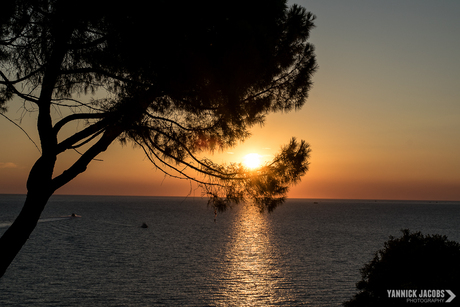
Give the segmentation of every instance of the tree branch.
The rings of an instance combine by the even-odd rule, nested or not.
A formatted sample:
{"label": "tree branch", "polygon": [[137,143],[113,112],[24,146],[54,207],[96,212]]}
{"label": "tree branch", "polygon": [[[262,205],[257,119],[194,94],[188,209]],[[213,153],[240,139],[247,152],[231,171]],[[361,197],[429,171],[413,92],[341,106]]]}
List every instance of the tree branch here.
{"label": "tree branch", "polygon": [[[152,130],[157,132],[169,138],[182,147],[192,159],[193,160],[203,167],[207,168],[212,171],[219,173],[222,175],[236,175],[234,174],[228,174],[218,171],[220,170],[214,169],[205,164],[197,158],[195,156],[187,147],[187,146],[180,141],[176,139],[164,132],[160,130],[156,129],[152,127],[148,127],[149,130]],[[160,151],[171,158],[180,163],[183,163],[190,166],[190,167],[194,168],[200,172],[204,173],[204,172],[197,168],[191,165],[187,164],[180,159],[169,154],[165,152],[157,146],[153,140],[149,137],[149,143],[152,145]],[[145,137],[144,140],[145,142]]]}
{"label": "tree branch", "polygon": [[[97,108],[96,108],[89,104],[85,103],[84,103],[75,99],[67,98],[63,98],[59,99],[52,99],[51,103],[54,105],[72,108],[83,107],[85,107],[92,110],[100,112],[104,111],[104,110]],[[60,103],[60,101],[68,101],[75,102],[77,105],[68,104]]]}
{"label": "tree branch", "polygon": [[101,138],[82,155],[73,165],[66,170],[60,175],[52,179],[51,183],[53,191],[54,191],[66,184],[77,176],[81,173],[85,171],[89,163],[99,154],[105,151],[108,147],[121,133],[122,129],[118,127],[112,127],[112,129],[106,130]]}
{"label": "tree branch", "polygon": [[63,126],[70,122],[75,120],[86,119],[104,118],[108,114],[102,113],[75,113],[77,114],[72,114],[62,119],[54,125],[53,129],[55,132],[57,134]]}
{"label": "tree branch", "polygon": [[0,81],[0,84],[8,85],[12,85],[18,83],[19,83],[28,79],[34,75],[44,69],[41,67],[33,71],[27,75],[21,78],[17,79],[13,81],[7,80],[4,74],[0,71],[0,73],[2,77],[5,81]]}
{"label": "tree branch", "polygon": [[30,95],[24,94],[17,90],[13,84],[14,83],[11,83],[4,73],[0,70],[0,76],[6,81],[0,83],[3,84],[4,84],[9,87],[8,88],[12,89],[15,94],[20,97],[28,101],[35,102],[37,105],[39,100]]}
{"label": "tree branch", "polygon": [[2,113],[0,113],[1,117],[2,116],[12,123],[24,132],[29,139],[35,146],[40,153],[41,153],[41,152],[38,146],[29,135],[22,127],[12,120]]}
{"label": "tree branch", "polygon": [[178,122],[167,118],[155,116],[147,112],[146,115],[150,118],[156,120],[164,121],[165,122],[169,122],[177,126],[181,129],[187,131],[204,131],[212,129],[216,127],[218,123],[218,122],[209,127],[199,128],[187,128],[178,123]]}
{"label": "tree branch", "polygon": [[78,144],[76,144],[70,147],[70,149],[74,149],[78,148],[88,143],[94,139],[99,135],[104,132],[104,130],[100,130],[98,131],[89,137],[85,140]]}
{"label": "tree branch", "polygon": [[136,82],[131,79],[125,78],[109,72],[104,70],[91,67],[88,67],[84,68],[80,68],[69,70],[61,70],[60,73],[61,75],[76,74],[89,74],[94,73],[123,82],[128,83],[132,83],[136,84],[145,85],[144,84],[140,82]]}
{"label": "tree branch", "polygon": [[[205,182],[204,182],[197,179],[186,174],[186,173],[171,165],[159,157],[158,156],[155,152],[147,150],[144,145],[136,141],[136,142],[143,150],[149,160],[154,166],[166,175],[171,177],[174,178],[185,180],[191,180],[200,184],[203,184],[220,186],[222,185]],[[150,154],[154,155],[156,159],[175,171],[185,177],[182,177],[176,176],[169,173],[160,167],[155,163],[154,159],[151,158]]]}
{"label": "tree branch", "polygon": [[[154,155],[153,149],[156,149],[164,155],[172,159],[177,162],[182,164],[202,174],[207,175],[218,178],[223,180],[238,179],[234,177],[238,173],[229,173],[229,174],[213,168],[199,160],[180,142],[176,140],[173,140],[178,143],[185,149],[192,159],[196,161],[200,165],[205,168],[201,169],[184,160],[185,159],[180,159],[174,156],[160,148],[149,136],[148,139],[148,143],[144,137],[142,137],[145,144],[151,144],[148,147]],[[208,169],[208,171],[203,170]],[[162,159],[159,160],[163,161]]]}
{"label": "tree branch", "polygon": [[102,43],[107,40],[107,35],[104,35],[104,36],[87,43],[81,44],[70,44],[68,45],[69,49],[83,49],[87,48],[94,47]]}
{"label": "tree branch", "polygon": [[63,152],[68,149],[71,149],[75,143],[79,142],[84,139],[87,138],[96,133],[98,134],[105,129],[107,129],[108,121],[109,120],[103,119],[102,120],[97,122],[78,132],[59,143],[57,145],[56,150],[56,154]]}

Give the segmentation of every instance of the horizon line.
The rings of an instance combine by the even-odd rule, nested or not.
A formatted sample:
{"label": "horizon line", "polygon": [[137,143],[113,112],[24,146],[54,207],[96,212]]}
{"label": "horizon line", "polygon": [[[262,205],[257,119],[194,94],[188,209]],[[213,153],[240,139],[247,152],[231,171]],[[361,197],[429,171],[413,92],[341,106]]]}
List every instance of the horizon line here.
{"label": "horizon line", "polygon": [[[321,197],[317,198],[311,197],[286,197],[286,200],[294,200],[298,199],[301,200],[324,201],[332,201],[336,200],[351,201],[359,201],[380,202],[391,201],[414,202],[460,202],[460,200],[451,200],[429,199],[407,199],[385,198],[329,198]],[[78,194],[56,193],[51,196],[85,196],[89,197],[93,196],[108,197],[147,197],[170,198],[201,198],[206,199],[206,196],[179,195],[127,195],[105,194]],[[0,193],[0,195],[21,195],[26,196],[26,193]]]}

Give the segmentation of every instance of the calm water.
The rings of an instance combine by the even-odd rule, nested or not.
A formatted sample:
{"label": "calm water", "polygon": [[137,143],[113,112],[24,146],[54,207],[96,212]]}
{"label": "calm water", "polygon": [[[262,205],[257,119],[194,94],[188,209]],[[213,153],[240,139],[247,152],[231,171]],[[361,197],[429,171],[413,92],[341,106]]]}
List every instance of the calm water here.
{"label": "calm water", "polygon": [[[355,293],[355,284],[360,278],[359,270],[386,241],[389,235],[399,236],[402,227],[428,234],[446,234],[450,240],[460,241],[460,203],[397,202],[335,201],[291,200],[271,214],[260,214],[250,207],[240,206],[218,215],[215,223],[213,210],[207,207],[205,198],[186,198],[73,196],[53,196],[32,236],[0,282],[0,306],[337,306]],[[21,208],[24,196],[0,195],[0,235],[4,232]],[[74,212],[82,218],[61,218]],[[139,227],[144,222],[148,224],[148,228]]]}

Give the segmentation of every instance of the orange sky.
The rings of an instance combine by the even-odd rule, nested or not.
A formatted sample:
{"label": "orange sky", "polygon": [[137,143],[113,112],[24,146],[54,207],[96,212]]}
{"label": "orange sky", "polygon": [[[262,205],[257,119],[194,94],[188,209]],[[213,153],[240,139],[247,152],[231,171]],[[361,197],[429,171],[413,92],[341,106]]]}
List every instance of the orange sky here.
{"label": "orange sky", "polygon": [[[460,200],[460,96],[458,91],[460,76],[460,39],[458,35],[460,28],[460,1],[352,1],[299,1],[289,3],[299,3],[317,16],[316,27],[312,33],[311,41],[315,46],[320,68],[314,78],[314,85],[308,101],[299,112],[269,115],[265,126],[254,128],[252,137],[240,146],[222,153],[208,156],[218,161],[240,161],[245,154],[254,152],[268,158],[293,136],[308,141],[312,149],[310,170],[299,185],[291,189],[289,197],[321,198]],[[101,156],[102,162],[94,161],[84,174],[57,192],[63,194],[161,195],[201,195],[189,182],[166,178],[147,161],[139,149],[115,144]],[[0,116],[0,193],[24,193],[27,175],[39,152],[23,133],[4,118]],[[21,126],[38,142],[35,126],[36,113],[23,114],[22,101],[9,106],[8,116],[17,122],[22,117]],[[61,159],[59,163],[66,164],[66,159]],[[74,152],[68,158],[76,157]]]}

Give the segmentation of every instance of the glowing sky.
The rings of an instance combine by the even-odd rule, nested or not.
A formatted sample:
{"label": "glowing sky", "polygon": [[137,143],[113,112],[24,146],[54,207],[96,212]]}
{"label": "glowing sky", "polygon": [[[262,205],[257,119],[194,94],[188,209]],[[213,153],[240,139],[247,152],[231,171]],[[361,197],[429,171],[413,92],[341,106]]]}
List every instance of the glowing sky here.
{"label": "glowing sky", "polygon": [[[315,46],[320,68],[314,77],[314,86],[309,99],[300,111],[268,116],[266,126],[254,128],[252,137],[240,146],[222,153],[208,156],[218,161],[240,161],[247,153],[257,153],[267,160],[294,136],[310,143],[312,149],[310,170],[299,185],[291,189],[289,197],[327,198],[460,200],[460,17],[460,2],[452,0],[432,1],[415,0],[411,1],[346,1],[296,0],[288,3],[299,3],[317,16],[316,25],[310,40]],[[121,147],[117,143],[101,156],[102,162],[95,161],[83,175],[58,191],[65,194],[166,195],[201,195],[187,182],[165,177],[143,158],[143,152],[130,146]],[[0,116],[0,193],[26,193],[25,184],[28,172],[39,152],[23,133],[4,118]],[[26,113],[22,120],[22,126],[34,140],[38,140],[34,125],[35,113]],[[8,116],[16,121],[22,116],[22,103],[10,104]]]}

